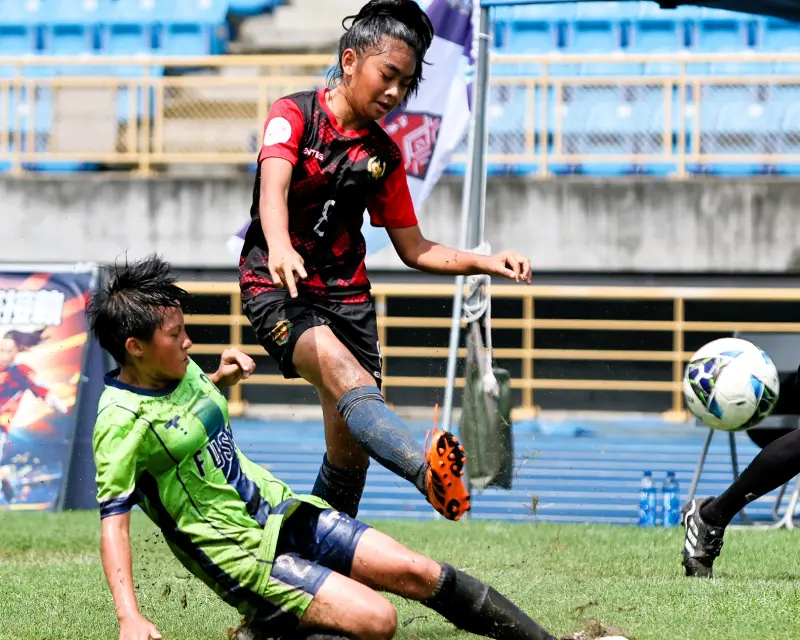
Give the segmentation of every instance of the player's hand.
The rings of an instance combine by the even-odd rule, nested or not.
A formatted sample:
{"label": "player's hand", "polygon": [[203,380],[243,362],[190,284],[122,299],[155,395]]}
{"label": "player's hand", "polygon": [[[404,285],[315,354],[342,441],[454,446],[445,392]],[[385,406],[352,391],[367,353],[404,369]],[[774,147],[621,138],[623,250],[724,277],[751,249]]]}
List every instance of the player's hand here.
{"label": "player's hand", "polygon": [[268,263],[268,267],[272,281],[276,285],[288,289],[292,298],[297,298],[297,292],[296,282],[307,277],[303,258],[290,246],[283,248],[279,248],[276,250],[270,250]]}
{"label": "player's hand", "polygon": [[486,258],[485,266],[485,272],[490,275],[500,275],[516,281],[530,283],[532,278],[531,265],[529,259],[513,251],[505,251]]}
{"label": "player's hand", "polygon": [[120,640],[160,640],[162,635],[155,626],[155,625],[138,613],[130,617],[123,618],[120,622]]}
{"label": "player's hand", "polygon": [[235,348],[228,348],[222,354],[220,364],[217,371],[209,378],[220,388],[233,386],[243,379],[247,378],[255,371],[255,363],[252,358]]}

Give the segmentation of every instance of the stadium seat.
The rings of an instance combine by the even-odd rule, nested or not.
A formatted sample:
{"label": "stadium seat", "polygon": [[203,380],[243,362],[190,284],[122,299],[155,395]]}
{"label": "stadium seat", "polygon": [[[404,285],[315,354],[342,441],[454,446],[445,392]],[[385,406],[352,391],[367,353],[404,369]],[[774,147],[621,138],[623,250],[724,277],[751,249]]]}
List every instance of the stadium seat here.
{"label": "stadium seat", "polygon": [[229,5],[230,12],[243,17],[256,15],[268,12],[272,10],[276,3],[272,0],[230,0]]}
{"label": "stadium seat", "polygon": [[89,24],[66,23],[46,24],[43,34],[43,53],[50,55],[72,56],[79,55],[92,55],[95,51],[94,43],[95,37],[95,29]]}
{"label": "stadium seat", "polygon": [[36,31],[32,26],[23,24],[0,24],[0,55],[4,56],[33,55],[36,51]]}
{"label": "stadium seat", "polygon": [[[736,13],[711,9],[705,9],[691,27],[691,51],[706,53],[740,53],[749,49],[749,42],[748,23],[744,17]],[[687,64],[687,71],[692,74],[710,74],[718,75],[725,74],[738,75],[742,72],[739,64],[728,62],[705,63]]]}
{"label": "stadium seat", "polygon": [[121,22],[104,25],[101,29],[100,36],[100,49],[103,54],[108,55],[126,56],[143,55],[151,53],[153,45],[153,34],[152,25],[140,23],[129,23]]}
{"label": "stadium seat", "polygon": [[[759,21],[757,25],[756,50],[761,52],[778,53],[800,53],[800,24],[781,20],[768,19]],[[800,75],[800,62],[777,62],[772,69],[772,73],[780,75]]]}
{"label": "stadium seat", "polygon": [[0,15],[4,24],[9,25],[27,25],[32,27],[38,24],[43,16],[42,3],[36,0],[0,0]]}
{"label": "stadium seat", "polygon": [[150,25],[154,23],[159,19],[159,15],[156,10],[157,5],[155,0],[114,0],[105,12],[105,16],[103,20],[103,24],[129,24]]}

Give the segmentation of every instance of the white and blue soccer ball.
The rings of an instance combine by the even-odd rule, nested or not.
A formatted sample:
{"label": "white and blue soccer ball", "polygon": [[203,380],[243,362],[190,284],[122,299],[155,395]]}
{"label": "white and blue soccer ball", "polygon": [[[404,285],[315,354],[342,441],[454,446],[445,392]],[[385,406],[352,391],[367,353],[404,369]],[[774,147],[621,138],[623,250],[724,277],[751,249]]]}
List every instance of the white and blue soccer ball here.
{"label": "white and blue soccer ball", "polygon": [[779,379],[777,369],[768,355],[753,343],[739,338],[722,338],[710,342],[693,354],[685,370],[683,385],[685,401],[690,411],[709,427],[726,431],[743,431],[756,426],[774,410],[779,394]]}

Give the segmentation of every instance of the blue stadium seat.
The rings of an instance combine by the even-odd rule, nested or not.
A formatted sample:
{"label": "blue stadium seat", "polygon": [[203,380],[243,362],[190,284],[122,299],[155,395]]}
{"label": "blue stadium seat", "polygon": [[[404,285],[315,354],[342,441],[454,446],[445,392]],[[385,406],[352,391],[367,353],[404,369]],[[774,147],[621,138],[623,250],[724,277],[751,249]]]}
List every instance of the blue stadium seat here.
{"label": "blue stadium seat", "polygon": [[227,8],[227,0],[176,0],[170,4],[158,5],[158,17],[161,24],[157,47],[159,54],[180,56],[203,55],[222,52],[222,45],[216,35],[217,29],[222,28]]}
{"label": "blue stadium seat", "polygon": [[5,56],[27,55],[32,55],[36,53],[37,46],[37,36],[36,31],[32,26],[23,24],[0,24],[0,55]]}
{"label": "blue stadium seat", "polygon": [[[759,21],[757,25],[756,50],[763,52],[778,53],[800,53],[800,24],[781,20],[768,19]],[[776,62],[771,73],[782,75],[800,75],[800,62]]]}
{"label": "blue stadium seat", "polygon": [[[731,12],[709,9],[705,9],[697,20],[693,23],[691,31],[692,39],[691,51],[709,53],[739,53],[749,49],[749,23],[743,15]],[[719,75],[724,74],[737,75],[741,74],[741,66],[735,63],[723,62],[701,63],[687,65],[687,71],[692,74],[712,74]]]}
{"label": "blue stadium seat", "polygon": [[43,14],[41,2],[28,2],[24,0],[0,0],[0,14],[4,23],[8,25],[13,25],[17,24],[33,26],[39,23]]}
{"label": "blue stadium seat", "polygon": [[231,12],[239,16],[251,16],[269,12],[274,8],[275,4],[274,0],[230,0],[228,4]]}
{"label": "blue stadium seat", "polygon": [[179,23],[194,23],[208,25],[218,25],[224,21],[228,8],[228,0],[172,0],[172,2],[156,2],[159,21],[166,23],[174,22]]}
{"label": "blue stadium seat", "polygon": [[155,23],[159,18],[159,14],[156,9],[157,5],[155,0],[114,0],[105,13],[104,24],[130,24],[149,25]]}
{"label": "blue stadium seat", "polygon": [[100,22],[111,6],[113,0],[40,0],[41,6],[41,22],[49,24],[93,24]]}
{"label": "blue stadium seat", "polygon": [[177,22],[162,25],[157,48],[157,54],[178,56],[209,55],[212,51],[212,31],[210,27],[196,22],[190,23]]}
{"label": "blue stadium seat", "polygon": [[100,49],[103,54],[110,55],[122,55],[127,56],[151,54],[153,46],[153,30],[152,25],[143,23],[130,23],[120,22],[105,25],[101,28],[100,39]]}
{"label": "blue stadium seat", "polygon": [[511,18],[516,21],[529,20],[546,20],[554,22],[573,20],[577,11],[577,7],[575,3],[571,2],[557,2],[546,4],[524,4],[511,7]]}
{"label": "blue stadium seat", "polygon": [[66,56],[83,55],[89,55],[95,53],[95,38],[96,32],[90,24],[66,23],[58,23],[45,26],[43,34],[43,52],[48,55],[62,55]]}

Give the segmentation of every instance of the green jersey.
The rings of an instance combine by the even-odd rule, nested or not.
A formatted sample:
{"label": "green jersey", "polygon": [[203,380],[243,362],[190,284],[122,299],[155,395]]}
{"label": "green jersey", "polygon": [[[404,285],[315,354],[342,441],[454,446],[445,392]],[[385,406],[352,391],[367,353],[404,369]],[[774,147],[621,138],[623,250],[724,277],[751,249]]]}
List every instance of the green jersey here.
{"label": "green jersey", "polygon": [[106,386],[99,403],[93,443],[101,518],[124,513],[137,504],[156,524],[182,564],[247,617],[268,604],[292,607],[292,594],[269,580],[280,526],[302,501],[329,509],[322,499],[297,495],[265,469],[247,459],[235,444],[230,426],[226,398],[192,360],[183,379],[170,388],[155,391],[135,388],[118,381],[115,371],[106,376]]}

